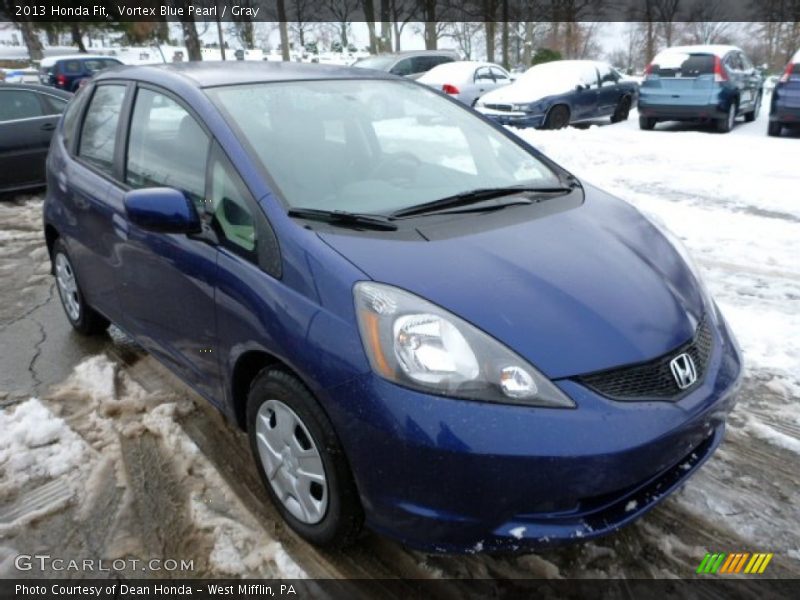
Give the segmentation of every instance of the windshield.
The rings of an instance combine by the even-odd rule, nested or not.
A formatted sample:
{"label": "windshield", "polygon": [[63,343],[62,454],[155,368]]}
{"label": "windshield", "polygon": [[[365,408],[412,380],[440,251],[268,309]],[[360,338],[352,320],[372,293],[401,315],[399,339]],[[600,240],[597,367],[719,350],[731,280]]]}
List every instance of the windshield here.
{"label": "windshield", "polygon": [[409,82],[372,80],[326,80],[251,84],[208,89],[207,93],[238,129],[271,176],[288,206],[365,213],[388,213],[481,188],[523,185],[541,187],[563,185],[550,169],[490,125],[435,92]]}
{"label": "windshield", "polygon": [[366,69],[387,70],[398,58],[394,56],[374,56],[357,61],[353,66]]}

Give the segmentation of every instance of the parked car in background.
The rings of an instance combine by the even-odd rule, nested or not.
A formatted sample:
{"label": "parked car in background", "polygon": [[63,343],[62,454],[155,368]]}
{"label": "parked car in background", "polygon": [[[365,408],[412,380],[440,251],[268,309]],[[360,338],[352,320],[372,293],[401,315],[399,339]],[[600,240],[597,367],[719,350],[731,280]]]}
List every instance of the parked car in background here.
{"label": "parked car in background", "polygon": [[360,68],[380,70],[393,74],[416,79],[422,74],[439,65],[460,60],[459,56],[455,51],[445,50],[425,50],[423,51],[413,51],[371,56],[358,61],[352,66]]}
{"label": "parked car in background", "polygon": [[734,127],[736,118],[742,115],[748,123],[756,119],[761,106],[763,90],[763,78],[760,71],[754,67],[743,51],[735,46],[719,45],[674,46],[659,53],[645,71],[645,79],[640,86],[639,107],[639,122],[641,129],[652,130],[659,121],[712,121],[719,132],[728,132]]}
{"label": "parked car in background", "polygon": [[18,191],[42,186],[45,182],[45,161],[50,142],[57,123],[72,94],[59,90],[35,84],[18,84],[0,83],[0,192]]}
{"label": "parked car in background", "polygon": [[39,83],[38,71],[34,68],[30,68],[8,69],[4,70],[4,77],[0,77],[0,80],[4,81],[7,83]]}
{"label": "parked car in background", "polygon": [[531,67],[512,84],[484,95],[476,102],[476,108],[488,117],[504,125],[557,129],[573,124],[608,117],[614,122],[626,120],[637,96],[637,85],[608,64],[603,62],[583,60],[564,60],[545,63]]}
{"label": "parked car in background", "polygon": [[479,97],[486,93],[507,85],[511,83],[510,73],[498,65],[492,63],[471,61],[458,61],[441,64],[420,76],[417,81],[439,90],[457,99],[471,107]]}
{"label": "parked car in background", "polygon": [[[680,242],[629,204],[579,180],[518,137],[425,86],[383,73],[340,66],[230,62],[134,67],[98,75],[71,103],[51,146],[43,224],[45,240],[66,318],[79,333],[101,333],[113,321],[245,431],[266,490],[287,524],[311,543],[339,546],[354,541],[362,524],[422,550],[444,552],[511,551],[606,536],[646,513],[692,476],[720,445],[741,378],[742,360],[731,332]],[[370,97],[377,90],[404,105],[405,117],[382,119],[370,111]]]}
{"label": "parked car in background", "polygon": [[800,51],[798,51],[787,65],[784,72],[776,84],[772,94],[769,117],[768,134],[772,136],[779,136],[783,128],[800,126]]}
{"label": "parked car in background", "polygon": [[77,55],[44,58],[40,64],[39,77],[41,84],[72,92],[77,90],[82,80],[90,78],[95,74],[105,69],[124,64],[116,58],[102,55],[95,55],[79,54]]}

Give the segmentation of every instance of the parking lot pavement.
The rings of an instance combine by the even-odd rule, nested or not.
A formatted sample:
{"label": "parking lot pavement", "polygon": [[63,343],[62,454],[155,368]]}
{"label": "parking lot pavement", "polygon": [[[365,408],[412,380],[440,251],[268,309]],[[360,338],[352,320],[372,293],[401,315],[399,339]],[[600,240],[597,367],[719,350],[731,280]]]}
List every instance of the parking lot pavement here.
{"label": "parking lot pavement", "polygon": [[[0,432],[0,576],[12,574],[15,554],[45,549],[79,557],[175,558],[194,561],[189,571],[123,571],[127,576],[234,575],[348,577],[680,577],[692,575],[706,551],[774,551],[770,574],[777,577],[800,576],[800,263],[800,205],[796,200],[800,182],[794,159],[800,139],[767,139],[764,117],[724,135],[669,125],[663,131],[639,132],[635,112],[627,123],[584,130],[524,131],[519,134],[572,171],[658,218],[683,239],[698,260],[709,287],[738,336],[749,367],[724,445],[686,486],[637,523],[613,535],[586,544],[524,556],[426,556],[370,534],[354,549],[335,553],[310,548],[280,523],[257,479],[244,437],[120,332],[90,342],[70,332],[49,274],[41,232],[41,196],[20,196],[0,203]],[[480,583],[491,594],[492,582]]]}

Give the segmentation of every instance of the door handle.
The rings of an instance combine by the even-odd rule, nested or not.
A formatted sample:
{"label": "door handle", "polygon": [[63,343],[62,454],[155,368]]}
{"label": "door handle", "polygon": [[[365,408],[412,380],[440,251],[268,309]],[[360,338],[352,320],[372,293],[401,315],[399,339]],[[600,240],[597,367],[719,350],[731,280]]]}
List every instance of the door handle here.
{"label": "door handle", "polygon": [[44,123],[46,124],[42,125],[41,130],[46,131],[52,131],[56,128],[55,124],[51,123]]}

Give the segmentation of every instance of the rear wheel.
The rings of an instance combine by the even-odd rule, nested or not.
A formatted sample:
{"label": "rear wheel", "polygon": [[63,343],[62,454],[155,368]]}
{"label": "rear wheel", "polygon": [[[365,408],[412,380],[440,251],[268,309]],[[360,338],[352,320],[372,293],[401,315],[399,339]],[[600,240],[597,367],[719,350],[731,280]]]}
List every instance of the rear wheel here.
{"label": "rear wheel", "polygon": [[737,110],[737,106],[736,103],[732,102],[729,107],[726,116],[717,120],[716,124],[717,130],[722,133],[728,133],[734,128]]}
{"label": "rear wheel", "polygon": [[757,118],[760,111],[762,97],[761,99],[761,94],[759,94],[756,99],[756,101],[753,110],[745,114],[744,117],[746,122],[754,122]]}
{"label": "rear wheel", "polygon": [[781,123],[777,121],[769,121],[767,132],[769,136],[776,137],[780,136],[783,128]]}
{"label": "rear wheel", "polygon": [[70,323],[75,330],[84,335],[92,335],[101,333],[109,327],[109,321],[90,307],[85,300],[79,284],[77,276],[70,258],[62,241],[58,238],[53,247],[53,262],[56,279],[56,283],[62,305]]}
{"label": "rear wheel", "polygon": [[259,466],[260,475],[274,504],[287,524],[303,537],[314,544],[341,547],[353,542],[360,531],[363,520],[363,513],[350,469],[332,425],[326,415],[308,389],[294,375],[280,368],[267,368],[255,379],[249,392],[247,410],[248,431],[252,452]]}
{"label": "rear wheel", "polygon": [[627,120],[629,116],[631,105],[631,98],[628,96],[624,96],[620,101],[611,117],[611,123],[615,123]]}
{"label": "rear wheel", "polygon": [[544,129],[560,129],[569,125],[570,115],[569,107],[562,105],[556,105],[550,109],[545,119],[544,124]]}
{"label": "rear wheel", "polygon": [[645,130],[654,130],[656,123],[656,119],[651,117],[647,117],[639,116],[639,123],[640,129]]}

